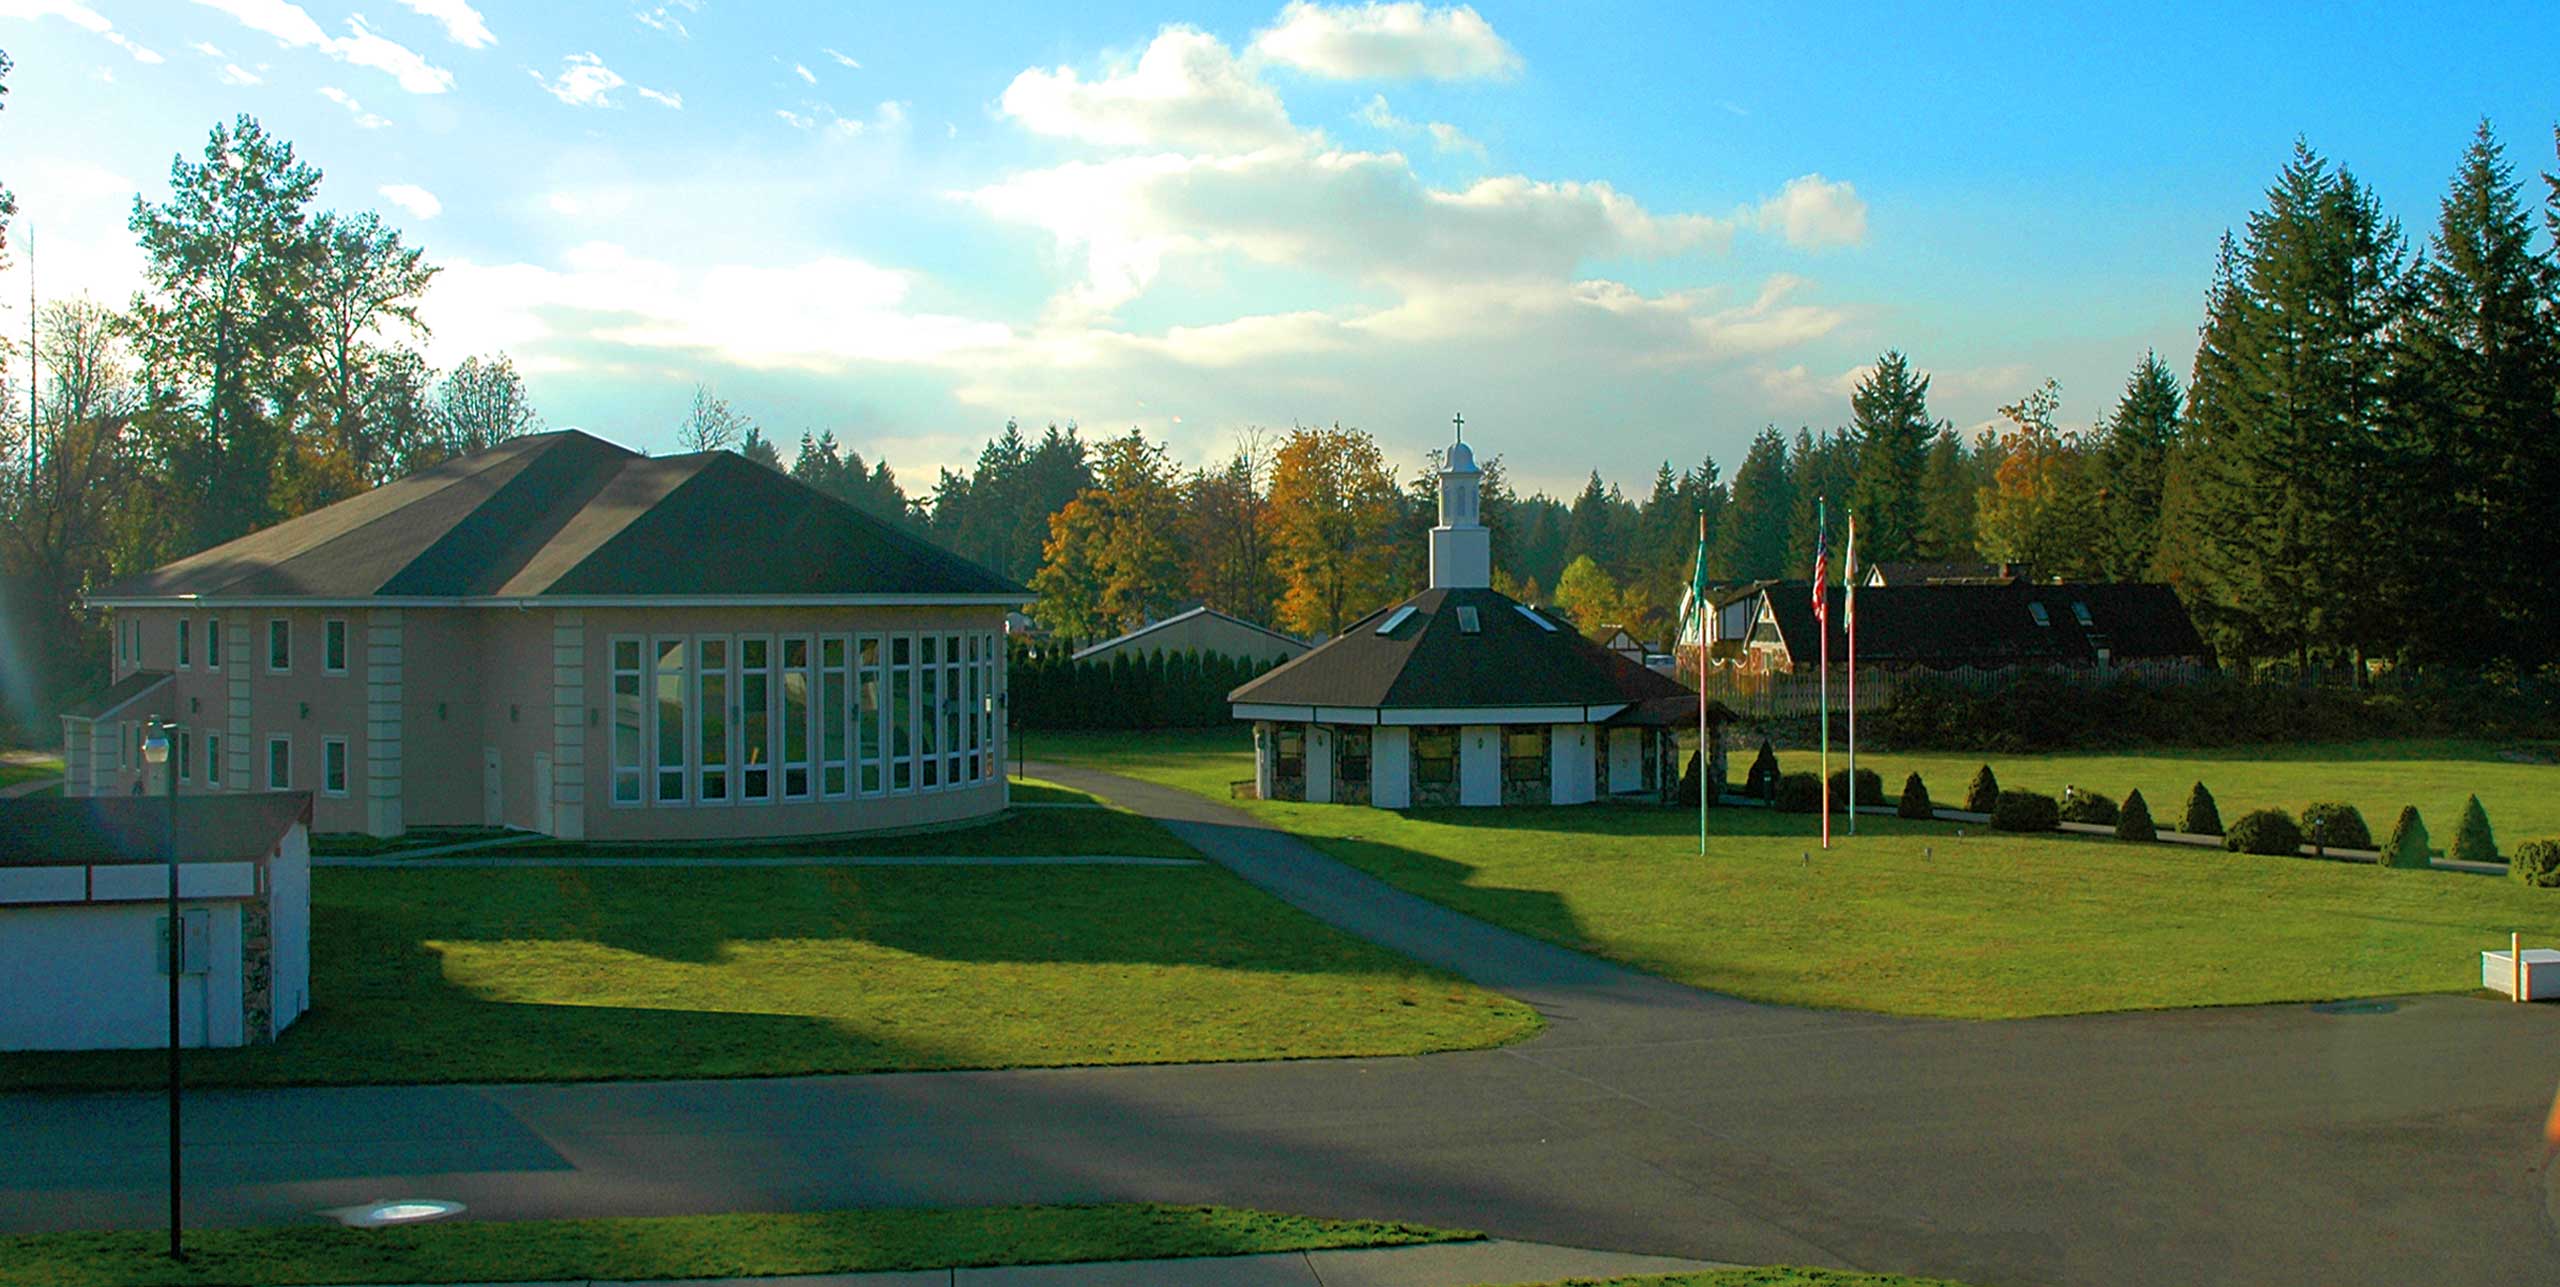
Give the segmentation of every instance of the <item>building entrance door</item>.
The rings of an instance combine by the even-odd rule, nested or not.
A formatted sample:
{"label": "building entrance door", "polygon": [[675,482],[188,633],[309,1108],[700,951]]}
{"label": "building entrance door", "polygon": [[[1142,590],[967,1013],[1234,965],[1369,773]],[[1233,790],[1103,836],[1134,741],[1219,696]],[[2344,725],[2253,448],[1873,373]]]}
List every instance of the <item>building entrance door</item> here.
{"label": "building entrance door", "polygon": [[1502,746],[1499,726],[1462,726],[1459,736],[1459,766],[1460,804],[1467,806],[1492,806],[1501,804],[1502,772]]}

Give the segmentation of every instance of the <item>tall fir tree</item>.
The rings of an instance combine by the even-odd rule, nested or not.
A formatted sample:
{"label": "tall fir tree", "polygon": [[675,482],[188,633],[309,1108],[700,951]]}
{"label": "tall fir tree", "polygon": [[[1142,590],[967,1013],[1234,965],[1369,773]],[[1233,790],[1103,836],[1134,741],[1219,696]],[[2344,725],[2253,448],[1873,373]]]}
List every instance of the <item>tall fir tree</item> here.
{"label": "tall fir tree", "polygon": [[1859,517],[1861,554],[1873,560],[1906,560],[1918,555],[1927,518],[1926,472],[1933,425],[1926,406],[1929,376],[1915,373],[1903,353],[1888,350],[1851,392],[1852,426],[1856,473],[1850,499]]}
{"label": "tall fir tree", "polygon": [[2114,412],[2103,428],[2094,465],[2098,496],[2096,570],[2112,581],[2136,581],[2147,577],[2159,551],[2163,497],[2169,462],[2178,442],[2183,393],[2175,376],[2153,351],[2137,365]]}
{"label": "tall fir tree", "polygon": [[1789,471],[1795,488],[1786,544],[1785,575],[1804,578],[1811,575],[1818,516],[1828,521],[1825,532],[1833,549],[1841,548],[1856,471],[1854,446],[1844,430],[1834,430],[1818,436],[1801,427],[1790,448]]}
{"label": "tall fir tree", "polygon": [[1755,437],[1732,482],[1730,499],[1711,559],[1711,572],[1722,580],[1757,580],[1784,576],[1789,556],[1788,537],[1795,506],[1795,480],[1791,474],[1785,438],[1771,425]]}
{"label": "tall fir tree", "polygon": [[1949,427],[1942,425],[1931,440],[1922,475],[1922,525],[1915,554],[1923,560],[1948,563],[1969,563],[1980,559],[1976,539],[1979,471],[1962,439]]}

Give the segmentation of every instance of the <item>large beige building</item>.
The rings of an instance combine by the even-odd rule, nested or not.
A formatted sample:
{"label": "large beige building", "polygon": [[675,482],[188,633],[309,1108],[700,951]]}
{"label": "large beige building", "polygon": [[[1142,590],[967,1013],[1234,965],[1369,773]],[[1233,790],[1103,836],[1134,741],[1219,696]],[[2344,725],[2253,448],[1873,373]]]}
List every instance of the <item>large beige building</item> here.
{"label": "large beige building", "polygon": [[315,795],[313,831],[393,835],[417,826],[502,825],[570,838],[669,839],[828,833],[967,819],[1003,808],[1004,614],[1031,597],[1004,579],[731,452],[651,458],[572,430],[522,438],[439,466],[107,588],[89,602],[111,612],[115,683],[64,723],[69,795],[146,792],[138,741],[153,718],[172,724],[181,793],[307,790]]}

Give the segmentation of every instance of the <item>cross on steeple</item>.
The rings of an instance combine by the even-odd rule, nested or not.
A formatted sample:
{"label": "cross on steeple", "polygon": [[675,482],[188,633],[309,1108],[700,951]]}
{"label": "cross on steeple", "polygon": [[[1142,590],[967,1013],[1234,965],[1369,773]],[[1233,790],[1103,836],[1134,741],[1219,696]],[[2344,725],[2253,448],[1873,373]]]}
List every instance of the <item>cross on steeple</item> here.
{"label": "cross on steeple", "polygon": [[1457,432],[1457,441],[1463,443],[1463,413],[1453,416],[1453,423],[1455,424]]}

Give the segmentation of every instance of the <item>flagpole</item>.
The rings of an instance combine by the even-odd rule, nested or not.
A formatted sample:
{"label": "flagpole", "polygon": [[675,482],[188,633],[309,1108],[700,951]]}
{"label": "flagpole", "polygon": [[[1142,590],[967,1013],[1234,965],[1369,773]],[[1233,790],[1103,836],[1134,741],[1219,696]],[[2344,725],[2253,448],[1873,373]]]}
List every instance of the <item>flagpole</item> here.
{"label": "flagpole", "polygon": [[1845,612],[1844,631],[1847,654],[1848,743],[1847,748],[1848,797],[1847,824],[1849,835],[1857,835],[1857,796],[1855,665],[1855,596],[1857,573],[1855,557],[1855,528],[1854,507],[1850,507],[1847,521],[1847,545],[1843,566]]}
{"label": "flagpole", "polygon": [[1698,514],[1698,551],[1694,562],[1691,595],[1692,610],[1697,616],[1697,676],[1699,732],[1698,755],[1699,777],[1699,853],[1703,856],[1707,849],[1708,827],[1708,798],[1712,789],[1707,776],[1711,768],[1711,758],[1709,752],[1706,683],[1708,656],[1707,606],[1704,598],[1706,519],[1702,509]]}
{"label": "flagpole", "polygon": [[1824,554],[1827,511],[1825,499],[1817,496],[1817,561],[1815,566],[1813,594],[1817,610],[1820,711],[1821,847],[1827,850],[1830,846],[1831,828],[1829,813],[1828,656],[1827,559]]}

